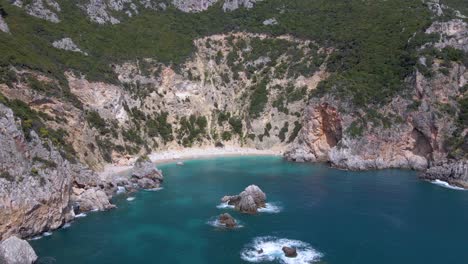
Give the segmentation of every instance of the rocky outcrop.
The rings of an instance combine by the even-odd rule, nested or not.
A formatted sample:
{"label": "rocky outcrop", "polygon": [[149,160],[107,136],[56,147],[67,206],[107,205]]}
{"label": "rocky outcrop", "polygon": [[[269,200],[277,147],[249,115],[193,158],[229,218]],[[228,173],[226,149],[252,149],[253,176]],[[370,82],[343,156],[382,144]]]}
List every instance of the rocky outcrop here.
{"label": "rocky outcrop", "polygon": [[35,252],[28,242],[20,239],[14,236],[12,236],[0,243],[0,264],[34,264],[38,257]]}
{"label": "rocky outcrop", "polygon": [[9,28],[2,15],[0,11],[0,31],[1,31],[5,33],[10,33],[10,32]]}
{"label": "rocky outcrop", "polygon": [[82,51],[73,41],[71,38],[63,38],[63,39],[55,41],[52,44],[55,48],[64,50],[69,51],[81,53],[85,55],[87,55],[87,53]]}
{"label": "rocky outcrop", "polygon": [[163,176],[161,171],[156,168],[155,164],[148,160],[149,161],[138,162],[135,166],[133,171],[131,175],[131,181],[141,189],[146,189],[159,188],[161,183],[163,182]]}
{"label": "rocky outcrop", "polygon": [[286,257],[293,258],[297,257],[297,250],[295,248],[291,247],[284,246],[283,248],[282,246],[282,251],[283,251]]}
{"label": "rocky outcrop", "polygon": [[234,228],[238,225],[237,224],[235,220],[230,214],[226,213],[222,214],[218,217],[218,222],[227,228]]}
{"label": "rocky outcrop", "polygon": [[260,0],[225,0],[223,6],[223,10],[226,11],[232,11],[242,7],[247,8],[253,8],[255,3],[259,1]]}
{"label": "rocky outcrop", "polygon": [[254,185],[250,185],[242,192],[238,195],[230,196],[225,196],[220,200],[224,203],[228,203],[230,205],[234,205],[236,210],[238,210],[243,213],[253,214],[257,213],[259,208],[264,208],[266,203],[266,195],[258,186]]}
{"label": "rocky outcrop", "polygon": [[440,40],[434,44],[435,47],[441,49],[447,47],[451,47],[462,50],[468,53],[468,45],[465,43],[468,43],[468,24],[460,19],[453,19],[453,20],[442,22],[434,22],[426,31],[427,34],[435,33],[440,34]]}
{"label": "rocky outcrop", "polygon": [[71,220],[73,214],[69,203],[69,199],[73,173],[69,162],[63,158],[50,142],[42,142],[34,131],[30,131],[29,142],[25,137],[15,120],[12,111],[0,103],[0,160],[0,239],[15,235],[22,237],[28,237],[47,230],[58,228],[65,222]]}
{"label": "rocky outcrop", "polygon": [[[25,8],[28,14],[32,16],[40,18],[51,22],[56,23],[60,22],[60,20],[57,14],[57,13],[61,11],[61,9],[58,3],[54,0],[32,0],[30,3],[25,6]],[[22,1],[16,1],[17,5],[21,4],[22,6]]]}
{"label": "rocky outcrop", "polygon": [[102,211],[110,209],[115,208],[115,206],[109,202],[109,198],[103,190],[96,188],[82,189],[74,187],[73,192],[71,197],[71,201],[74,206],[76,213],[82,212],[93,211]]}
{"label": "rocky outcrop", "polygon": [[343,134],[340,116],[336,108],[326,103],[322,103],[317,106],[311,106],[306,109],[304,124],[301,133],[301,138],[297,148],[295,148],[286,153],[286,157],[291,160],[301,162],[308,161],[313,162],[328,161],[328,154],[332,148],[336,146],[341,139]]}
{"label": "rocky outcrop", "polygon": [[442,180],[452,185],[458,186],[464,188],[468,188],[468,161],[463,160],[461,161],[449,161],[433,166],[423,173],[421,174],[421,178],[427,180]]}
{"label": "rocky outcrop", "polygon": [[180,10],[184,12],[199,12],[203,11],[207,9],[218,1],[219,0],[172,0],[172,4]]}

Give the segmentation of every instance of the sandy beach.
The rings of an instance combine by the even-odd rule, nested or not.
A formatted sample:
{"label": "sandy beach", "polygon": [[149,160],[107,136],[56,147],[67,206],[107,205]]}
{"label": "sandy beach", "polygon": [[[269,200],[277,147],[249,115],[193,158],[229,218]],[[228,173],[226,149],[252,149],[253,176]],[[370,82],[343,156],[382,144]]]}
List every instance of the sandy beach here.
{"label": "sandy beach", "polygon": [[[261,150],[252,148],[230,147],[219,148],[213,147],[208,147],[206,148],[195,148],[177,149],[158,152],[154,152],[148,155],[151,161],[157,164],[168,163],[203,158],[222,156],[256,156],[254,155],[263,156],[281,156],[283,151],[277,150]],[[134,166],[130,165],[107,164],[102,172],[98,173],[102,179],[104,179],[111,175],[124,173],[132,168]],[[137,156],[131,160],[131,163],[136,162]]]}

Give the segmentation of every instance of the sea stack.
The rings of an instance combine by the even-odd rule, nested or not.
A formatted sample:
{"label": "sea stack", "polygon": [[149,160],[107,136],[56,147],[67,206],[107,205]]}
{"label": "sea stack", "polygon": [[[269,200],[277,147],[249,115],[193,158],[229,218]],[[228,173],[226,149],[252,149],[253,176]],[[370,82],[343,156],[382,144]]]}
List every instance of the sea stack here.
{"label": "sea stack", "polygon": [[295,248],[291,247],[284,246],[282,249],[282,250],[284,253],[286,257],[292,258],[297,257],[297,250]]}
{"label": "sea stack", "polygon": [[266,203],[266,195],[258,186],[254,185],[250,185],[242,192],[238,195],[230,196],[225,196],[220,200],[224,203],[228,203],[230,205],[234,205],[236,209],[243,213],[253,214],[257,213],[259,208],[264,208]]}
{"label": "sea stack", "polygon": [[219,222],[225,226],[227,228],[235,228],[237,225],[237,223],[235,219],[229,214],[227,213],[223,213],[225,214],[221,214],[218,218]]}

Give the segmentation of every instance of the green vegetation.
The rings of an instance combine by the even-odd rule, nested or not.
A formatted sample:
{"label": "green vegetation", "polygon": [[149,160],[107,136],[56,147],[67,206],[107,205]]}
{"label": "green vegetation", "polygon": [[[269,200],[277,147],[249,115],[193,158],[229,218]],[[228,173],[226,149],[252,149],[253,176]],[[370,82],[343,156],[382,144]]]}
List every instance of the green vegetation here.
{"label": "green vegetation", "polygon": [[148,133],[149,136],[152,137],[160,136],[163,140],[165,142],[173,141],[172,126],[167,120],[168,114],[167,112],[161,112],[163,113],[157,115],[156,118],[147,120],[146,126]]}
{"label": "green vegetation", "polygon": [[184,117],[181,118],[180,123],[180,127],[178,131],[178,140],[182,140],[182,144],[186,147],[191,147],[196,140],[201,141],[206,134],[206,130],[208,122],[205,116],[199,116],[192,115],[188,118]]}
{"label": "green vegetation", "polygon": [[347,128],[346,132],[353,138],[362,136],[365,127],[364,126],[362,123],[363,122],[353,121],[349,127]]}
{"label": "green vegetation", "polygon": [[10,182],[13,182],[14,180],[14,178],[8,171],[4,170],[6,171],[1,171],[0,174],[0,178],[2,178]]}
{"label": "green vegetation", "polygon": [[36,155],[33,159],[34,162],[42,163],[43,164],[45,168],[56,168],[57,166],[57,164],[53,161],[44,159],[37,156]]}
{"label": "green vegetation", "polygon": [[227,141],[231,140],[232,136],[231,132],[227,131],[224,131],[222,134],[222,139],[223,141]]}
{"label": "green vegetation", "polygon": [[[328,92],[343,98],[351,98],[356,105],[385,102],[396,92],[402,89],[402,81],[416,63],[412,48],[406,43],[415,32],[422,32],[429,24],[430,14],[425,5],[418,0],[368,1],[364,3],[359,0],[319,0],[315,1],[305,0],[290,1],[282,0],[259,1],[254,9],[240,9],[233,12],[223,13],[219,3],[203,13],[185,14],[171,7],[163,12],[141,10],[140,14],[132,18],[122,18],[122,24],[98,26],[88,20],[72,1],[61,1],[61,23],[52,23],[26,15],[24,11],[10,4],[1,5],[8,15],[6,20],[13,34],[3,34],[0,40],[0,66],[14,65],[42,71],[58,78],[64,83],[63,72],[69,68],[85,73],[89,79],[116,82],[116,77],[109,65],[132,59],[150,57],[166,64],[183,62],[193,51],[192,39],[199,37],[234,30],[268,33],[274,35],[289,34],[302,38],[315,40],[322,46],[333,46],[336,50],[330,59],[329,65],[332,75],[328,82],[320,85],[320,93]],[[287,48],[284,41],[276,40],[271,42],[254,41],[250,60],[258,57],[257,50],[264,50],[273,59],[278,56],[278,52]],[[54,49],[49,43],[68,35],[91,56]],[[291,74],[312,72],[324,57],[317,57],[313,63],[301,61],[297,66],[291,67]],[[259,88],[254,98],[250,113],[256,115],[262,108],[262,88]],[[463,0],[445,0],[450,5],[466,10]],[[275,26],[263,26],[262,21],[275,16],[279,23]],[[290,52],[291,59],[301,57],[300,52]],[[238,56],[231,52],[226,60],[233,60]]]}
{"label": "green vegetation", "polygon": [[239,135],[242,135],[242,129],[243,127],[241,118],[237,117],[231,117],[229,120],[229,124],[231,125],[233,132]]}
{"label": "green vegetation", "polygon": [[468,95],[466,94],[462,97],[458,101],[460,112],[458,113],[458,117],[456,121],[456,129],[451,136],[447,141],[449,148],[449,153],[451,157],[460,159],[464,158],[468,158],[468,135],[463,135],[463,131],[468,125]]}
{"label": "green vegetation", "polygon": [[253,92],[250,97],[249,114],[252,117],[258,117],[263,111],[268,101],[268,93],[266,85],[267,84],[263,81],[253,87]]}
{"label": "green vegetation", "polygon": [[278,136],[282,143],[283,142],[284,142],[286,138],[286,134],[288,131],[289,123],[287,122],[286,121],[280,131]]}
{"label": "green vegetation", "polygon": [[94,111],[88,111],[86,115],[86,120],[90,125],[90,126],[95,128],[101,131],[105,130],[107,126],[106,124],[106,120],[101,117],[98,112]]}
{"label": "green vegetation", "polygon": [[74,155],[75,151],[72,145],[67,143],[65,139],[68,135],[66,131],[62,129],[55,130],[47,127],[44,122],[47,120],[51,120],[52,118],[46,114],[41,112],[38,112],[30,108],[27,104],[22,101],[18,100],[10,100],[5,97],[0,93],[0,102],[11,108],[17,118],[19,118],[21,121],[23,133],[25,134],[26,139],[30,140],[31,139],[30,135],[31,131],[35,131],[42,139],[49,139],[60,151],[61,155],[71,161],[75,161]]}
{"label": "green vegetation", "polygon": [[298,135],[302,127],[303,126],[299,123],[301,122],[295,121],[293,131],[288,139],[287,143],[288,142],[289,143],[293,142]]}

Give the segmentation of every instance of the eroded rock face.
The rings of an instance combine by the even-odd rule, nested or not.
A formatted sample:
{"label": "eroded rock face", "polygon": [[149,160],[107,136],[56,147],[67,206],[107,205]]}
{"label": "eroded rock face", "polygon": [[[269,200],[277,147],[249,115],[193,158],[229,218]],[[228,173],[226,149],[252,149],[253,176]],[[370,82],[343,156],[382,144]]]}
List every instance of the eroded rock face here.
{"label": "eroded rock face", "polygon": [[146,189],[159,188],[161,183],[163,182],[163,176],[161,171],[156,168],[155,164],[149,161],[145,161],[136,164],[133,171],[131,175],[131,182],[135,183],[140,189]]}
{"label": "eroded rock face", "polygon": [[297,250],[295,248],[284,246],[283,248],[282,246],[282,251],[283,251],[286,257],[292,258],[297,257]]}
{"label": "eroded rock face", "polygon": [[207,9],[212,5],[216,3],[219,0],[172,0],[172,4],[178,8],[180,10],[184,12],[198,12],[203,11]]}
{"label": "eroded rock face", "polygon": [[[55,23],[59,23],[61,21],[60,20],[57,14],[61,11],[60,5],[54,0],[34,0],[25,6],[26,11],[30,15],[36,17]],[[22,1],[17,1],[17,3],[21,3],[22,6]]]}
{"label": "eroded rock face", "polygon": [[78,52],[87,55],[87,53],[83,52],[73,41],[71,38],[63,38],[63,39],[55,41],[52,44],[55,48],[64,50],[69,51]]}
{"label": "eroded rock face", "polygon": [[422,179],[430,180],[434,180],[439,179],[448,182],[449,184],[465,188],[468,188],[468,161],[463,160],[459,161],[448,161],[431,167],[425,172],[420,175]]}
{"label": "eroded rock face", "polygon": [[311,106],[307,108],[305,115],[304,125],[302,129],[301,137],[301,141],[298,145],[304,144],[308,147],[298,147],[286,153],[286,156],[291,160],[300,162],[309,161],[313,162],[320,161],[324,161],[328,160],[328,154],[332,148],[336,146],[338,142],[342,139],[342,129],[340,116],[336,108],[326,103],[322,103],[317,106]]}
{"label": "eroded rock face", "polygon": [[454,19],[449,21],[443,22],[436,22],[431,25],[425,32],[429,34],[433,33],[437,33],[441,35],[441,39],[434,45],[437,48],[453,47],[468,52],[468,45],[466,45],[468,42],[468,24],[460,19]]}
{"label": "eroded rock face", "polygon": [[224,4],[223,5],[223,10],[226,11],[232,11],[242,7],[247,8],[253,8],[255,3],[259,1],[260,0],[225,0]]}
{"label": "eroded rock face", "polygon": [[28,242],[20,239],[14,236],[12,236],[0,243],[0,264],[33,264],[38,258],[35,252]]}
{"label": "eroded rock face", "polygon": [[222,214],[218,217],[219,222],[227,228],[234,228],[238,225],[237,224],[235,220],[230,214],[226,213]]}
{"label": "eroded rock face", "polygon": [[2,16],[1,12],[0,14],[0,31],[4,32],[5,33],[10,33],[10,32],[9,28],[7,24]]}
{"label": "eroded rock face", "polygon": [[236,209],[243,213],[256,214],[259,208],[264,208],[266,201],[266,195],[258,186],[254,185],[250,185],[242,192],[238,195],[230,196],[225,196],[220,200],[224,203],[228,203],[230,205],[234,205]]}
{"label": "eroded rock face", "polygon": [[57,228],[70,218],[71,210],[69,203],[70,191],[72,184],[72,177],[73,173],[69,162],[63,158],[57,150],[48,142],[42,142],[35,132],[31,132],[29,142],[25,138],[22,131],[18,128],[11,110],[0,103],[0,160],[0,239],[14,235],[26,237],[48,230]]}

